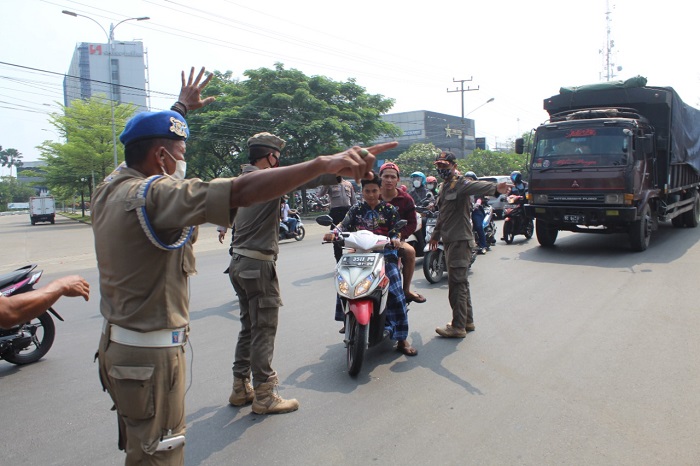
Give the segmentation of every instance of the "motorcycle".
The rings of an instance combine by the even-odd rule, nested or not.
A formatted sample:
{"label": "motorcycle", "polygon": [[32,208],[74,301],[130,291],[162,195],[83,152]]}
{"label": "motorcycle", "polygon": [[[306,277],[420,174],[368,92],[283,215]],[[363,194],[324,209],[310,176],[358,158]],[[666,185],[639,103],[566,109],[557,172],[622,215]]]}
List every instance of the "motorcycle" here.
{"label": "motorcycle", "polygon": [[[444,248],[444,244],[440,240],[434,252],[430,250],[429,243],[433,234],[439,213],[428,211],[426,219],[425,232],[426,236],[425,241],[426,245],[424,249],[423,264],[423,269],[424,275],[427,281],[432,284],[436,284],[442,280],[444,274],[447,270]],[[471,268],[477,257],[477,249],[475,248],[471,252],[470,262],[468,267]]]}
{"label": "motorcycle", "polygon": [[[346,359],[348,371],[351,376],[357,375],[361,369],[366,349],[382,342],[389,335],[385,329],[386,309],[390,280],[385,274],[385,259],[382,251],[387,247],[391,247],[391,241],[389,237],[378,235],[366,230],[354,232],[340,232],[337,241],[345,248],[343,255],[337,265],[335,275],[336,290],[341,301],[345,318],[345,332],[344,341],[347,353]],[[332,218],[327,214],[316,219],[318,224],[324,226],[333,226]],[[394,226],[397,231],[406,225],[406,220],[401,220]]]}
{"label": "motorcycle", "polygon": [[533,236],[534,228],[534,224],[533,219],[527,216],[524,209],[525,197],[521,195],[509,195],[504,210],[503,240],[508,244],[512,243],[516,235],[524,235],[528,240]]}
{"label": "motorcycle", "polygon": [[[61,321],[65,320],[51,307],[45,312],[35,319],[8,329],[0,329],[0,358],[17,365],[29,364],[38,361],[47,353],[53,344],[55,333],[55,326],[49,312]],[[38,264],[31,264],[4,275],[0,276],[0,294],[6,297],[11,295],[24,293],[32,290],[43,274],[42,270],[34,271]]]}
{"label": "motorcycle", "polygon": [[425,278],[429,283],[434,284],[441,281],[446,270],[446,266],[444,248],[442,241],[439,242],[437,248],[433,251],[430,250],[429,243],[436,225],[438,216],[438,212],[429,210],[426,214],[425,237],[425,243],[423,259],[423,270]]}
{"label": "motorcycle", "polygon": [[497,229],[495,222],[496,213],[492,206],[487,204],[484,208],[485,216],[483,222],[483,227],[486,238],[487,247],[488,246],[496,244],[496,239],[495,237]]}
{"label": "motorcycle", "polygon": [[296,241],[300,241],[304,239],[305,235],[305,229],[301,219],[297,211],[293,210],[289,213],[289,217],[297,219],[297,224],[296,231],[290,231],[289,227],[284,222],[280,220],[279,233],[279,240],[290,239],[295,239]]}

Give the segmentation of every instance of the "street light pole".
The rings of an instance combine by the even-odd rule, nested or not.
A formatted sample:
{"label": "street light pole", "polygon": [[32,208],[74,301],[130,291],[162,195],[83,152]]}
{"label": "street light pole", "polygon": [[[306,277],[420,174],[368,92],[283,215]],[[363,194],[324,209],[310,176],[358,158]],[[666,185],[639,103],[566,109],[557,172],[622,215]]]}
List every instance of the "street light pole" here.
{"label": "street light pole", "polygon": [[121,24],[127,21],[135,20],[138,21],[149,20],[151,17],[136,17],[124,19],[116,24],[110,24],[109,34],[100,23],[90,17],[66,10],[63,10],[62,13],[74,17],[82,17],[90,20],[97,24],[102,30],[104,32],[107,39],[109,52],[107,60],[109,87],[109,94],[111,117],[111,124],[113,148],[114,165],[116,169],[118,165],[118,155],[116,137],[115,117],[114,108],[114,91],[112,67],[113,44],[114,36],[114,29]]}

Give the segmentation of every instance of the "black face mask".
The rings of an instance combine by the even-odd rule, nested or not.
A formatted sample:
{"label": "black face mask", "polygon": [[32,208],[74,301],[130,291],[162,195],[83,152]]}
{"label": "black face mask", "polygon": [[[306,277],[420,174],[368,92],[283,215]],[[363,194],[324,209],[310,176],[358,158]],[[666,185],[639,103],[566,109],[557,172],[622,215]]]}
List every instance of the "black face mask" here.
{"label": "black face mask", "polygon": [[[279,166],[279,157],[278,157],[271,153],[272,154],[268,154],[267,159],[268,163],[270,164],[271,168],[275,168]],[[272,156],[274,160],[274,163],[270,163],[269,157]]]}
{"label": "black face mask", "polygon": [[452,173],[452,168],[438,168],[437,171],[441,178],[445,180],[447,180],[451,177]]}

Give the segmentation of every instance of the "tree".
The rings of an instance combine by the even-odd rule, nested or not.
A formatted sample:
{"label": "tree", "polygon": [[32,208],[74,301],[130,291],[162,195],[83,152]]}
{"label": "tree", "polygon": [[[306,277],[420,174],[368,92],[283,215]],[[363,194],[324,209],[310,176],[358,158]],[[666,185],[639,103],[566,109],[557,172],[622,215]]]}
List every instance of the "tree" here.
{"label": "tree", "polygon": [[434,161],[436,157],[442,151],[431,143],[414,143],[407,150],[399,155],[394,162],[398,165],[402,173],[407,174],[417,171],[423,172],[427,176],[435,172]]}
{"label": "tree", "polygon": [[[110,103],[103,97],[99,96],[88,99],[73,101],[70,107],[63,107],[63,114],[57,113],[50,114],[50,122],[66,142],[45,141],[38,147],[41,159],[46,162],[45,175],[46,184],[56,195],[67,198],[78,192],[88,191],[90,197],[94,186],[114,170],[114,159]],[[134,106],[130,104],[119,104],[114,106],[114,115],[117,131],[121,131],[127,120],[134,114]],[[118,157],[123,161],[123,147],[118,145]]]}
{"label": "tree", "polygon": [[0,178],[0,211],[7,211],[7,203],[24,202],[29,202],[29,197],[35,195],[35,189],[18,182],[17,179],[11,176],[7,176]]}
{"label": "tree", "polygon": [[322,76],[307,76],[295,69],[285,70],[282,64],[277,63],[274,69],[263,68],[245,71],[243,81],[231,79],[231,73],[215,72],[216,77],[205,90],[206,95],[216,95],[218,100],[187,119],[193,135],[188,144],[188,172],[194,176],[206,179],[227,174],[237,174],[241,164],[247,163],[245,141],[254,134],[265,131],[277,134],[288,142],[280,161],[283,166],[314,158],[319,155],[336,152],[354,144],[367,145],[382,135],[397,136],[400,132],[396,126],[381,119],[381,114],[386,113],[395,102],[380,95],[370,95],[352,79],[341,83]]}
{"label": "tree", "polygon": [[13,148],[9,148],[5,150],[2,149],[2,146],[0,146],[0,167],[10,167],[8,168],[17,167],[15,168],[23,166],[22,158],[22,154]]}

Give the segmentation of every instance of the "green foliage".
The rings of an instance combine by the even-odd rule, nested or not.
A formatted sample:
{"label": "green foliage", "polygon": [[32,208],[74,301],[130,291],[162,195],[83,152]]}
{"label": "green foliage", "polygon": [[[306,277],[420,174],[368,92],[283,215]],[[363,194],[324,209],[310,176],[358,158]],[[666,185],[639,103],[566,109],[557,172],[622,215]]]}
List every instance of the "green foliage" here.
{"label": "green foliage", "polygon": [[442,151],[431,143],[414,143],[406,151],[400,154],[394,162],[399,166],[403,176],[406,176],[413,172],[418,171],[422,172],[427,176],[435,173],[434,161],[436,157]]}
{"label": "green foliage", "polygon": [[22,158],[22,154],[15,149],[14,148],[10,148],[3,150],[1,145],[0,148],[0,167],[20,167],[23,165]]}
{"label": "green foliage", "polygon": [[7,203],[24,202],[29,202],[29,197],[35,195],[35,189],[18,182],[17,179],[11,176],[7,176],[0,178],[0,211],[7,211]]}
{"label": "green foliage", "polygon": [[521,171],[526,179],[527,172],[526,168],[526,155],[520,155],[513,152],[497,152],[486,150],[477,149],[463,160],[457,160],[458,168],[463,174],[467,171],[474,171],[478,176],[499,175],[509,175],[512,171],[517,170]]}
{"label": "green foliage", "polygon": [[[91,195],[94,185],[98,183],[114,169],[114,159],[110,103],[102,97],[94,97],[90,99],[73,101],[70,107],[63,107],[64,114],[56,113],[50,114],[50,122],[66,142],[45,141],[38,147],[41,159],[46,162],[45,173],[46,184],[57,197],[68,198],[77,192],[84,191]],[[116,104],[114,110],[116,132],[120,133],[126,122],[134,114],[134,107],[130,104]],[[118,144],[118,159],[123,161],[123,147]]]}
{"label": "green foliage", "polygon": [[205,179],[239,173],[240,165],[248,162],[245,143],[255,133],[267,131],[278,135],[288,142],[281,159],[281,165],[288,165],[315,158],[319,155],[337,152],[355,144],[368,144],[382,135],[396,136],[400,133],[397,127],[382,120],[380,116],[393,106],[394,100],[369,94],[352,79],[345,82],[337,82],[322,76],[308,76],[295,69],[286,70],[279,62],[274,69],[262,68],[244,72],[246,79],[241,81],[231,78],[231,73],[215,72],[216,77],[205,90],[205,95],[216,95],[217,101],[188,117],[192,136],[188,143],[188,171],[191,175]]}

